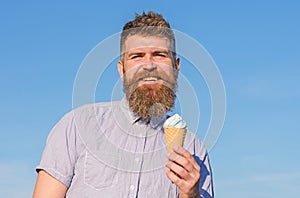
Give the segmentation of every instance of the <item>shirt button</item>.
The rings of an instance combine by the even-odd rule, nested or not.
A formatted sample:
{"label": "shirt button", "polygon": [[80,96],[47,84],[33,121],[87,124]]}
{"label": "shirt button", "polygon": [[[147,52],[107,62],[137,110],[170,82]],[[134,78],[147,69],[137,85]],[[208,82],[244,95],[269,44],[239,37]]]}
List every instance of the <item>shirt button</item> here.
{"label": "shirt button", "polygon": [[135,189],[134,185],[131,185],[130,188],[131,192],[132,191]]}
{"label": "shirt button", "polygon": [[139,162],[140,160],[137,156],[135,159],[135,162]]}

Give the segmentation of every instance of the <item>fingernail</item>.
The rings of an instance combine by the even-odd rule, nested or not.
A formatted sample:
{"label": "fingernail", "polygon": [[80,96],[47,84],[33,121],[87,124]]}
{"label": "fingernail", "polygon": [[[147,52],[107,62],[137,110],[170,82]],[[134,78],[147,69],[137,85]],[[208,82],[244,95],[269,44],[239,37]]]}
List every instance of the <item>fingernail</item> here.
{"label": "fingernail", "polygon": [[176,152],[179,148],[177,145],[175,146],[173,146],[173,150],[176,150]]}
{"label": "fingernail", "polygon": [[168,159],[171,155],[171,153],[168,152],[167,155]]}
{"label": "fingernail", "polygon": [[169,165],[170,163],[170,161],[167,161],[165,164],[165,166]]}

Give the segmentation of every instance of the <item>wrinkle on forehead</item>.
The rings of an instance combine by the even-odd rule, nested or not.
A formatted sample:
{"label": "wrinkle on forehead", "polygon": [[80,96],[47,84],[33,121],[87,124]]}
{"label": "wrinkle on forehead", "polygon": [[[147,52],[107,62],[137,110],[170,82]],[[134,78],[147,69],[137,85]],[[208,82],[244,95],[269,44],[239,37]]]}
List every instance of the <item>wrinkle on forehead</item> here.
{"label": "wrinkle on forehead", "polygon": [[131,35],[129,36],[128,36],[125,42],[124,48],[123,50],[123,54],[129,52],[137,50],[158,50],[169,51],[169,42],[167,38],[161,37],[151,36],[135,35]]}

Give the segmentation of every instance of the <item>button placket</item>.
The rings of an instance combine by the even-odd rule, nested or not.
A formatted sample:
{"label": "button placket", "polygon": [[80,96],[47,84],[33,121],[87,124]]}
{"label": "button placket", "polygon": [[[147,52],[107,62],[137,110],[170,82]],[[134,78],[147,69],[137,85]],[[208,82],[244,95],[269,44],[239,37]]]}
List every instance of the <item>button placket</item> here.
{"label": "button placket", "polygon": [[128,186],[128,188],[130,195],[129,197],[136,197],[138,188],[139,180],[139,173],[131,173],[130,182]]}
{"label": "button placket", "polygon": [[132,126],[132,131],[133,129],[134,134],[136,134],[136,142],[137,144],[135,148],[135,153],[133,158],[131,158],[135,173],[132,173],[131,176],[131,181],[128,186],[130,194],[130,197],[136,197],[139,187],[141,173],[142,169],[143,161],[143,156],[145,151],[147,135],[149,130],[148,126],[142,125],[140,123],[136,123],[136,125]]}

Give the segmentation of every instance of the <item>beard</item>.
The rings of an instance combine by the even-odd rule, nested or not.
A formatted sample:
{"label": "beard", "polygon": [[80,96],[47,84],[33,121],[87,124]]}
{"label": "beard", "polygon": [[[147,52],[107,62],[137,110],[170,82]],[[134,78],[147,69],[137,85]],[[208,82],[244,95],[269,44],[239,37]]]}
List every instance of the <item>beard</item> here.
{"label": "beard", "polygon": [[[177,78],[178,72],[174,70],[172,75],[168,75],[164,72],[156,73],[158,72],[140,72],[139,74],[135,74],[130,80],[124,72],[124,80],[123,84],[126,97],[129,103],[129,108],[138,116],[145,120],[149,120],[152,118],[163,118],[173,107],[175,102],[176,94],[175,94],[177,86]],[[146,77],[150,77],[154,76],[161,80],[164,83],[146,84],[138,85],[141,80]]]}

